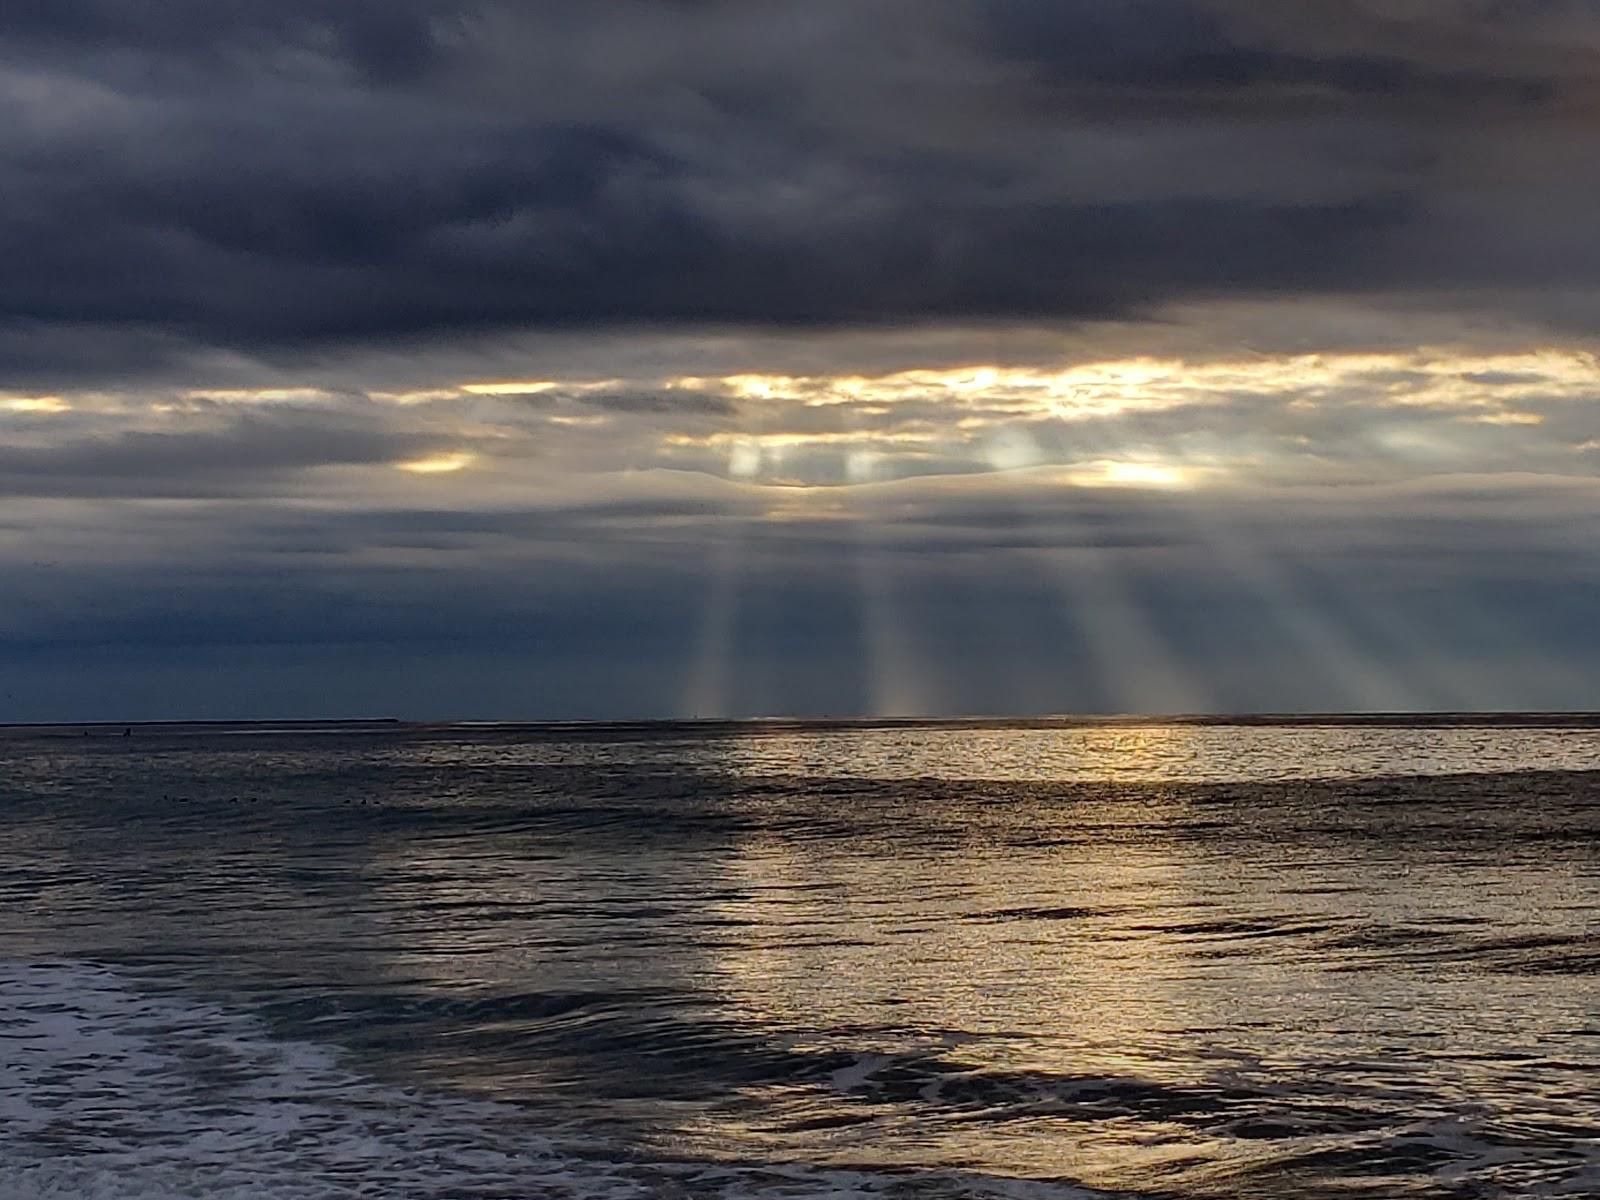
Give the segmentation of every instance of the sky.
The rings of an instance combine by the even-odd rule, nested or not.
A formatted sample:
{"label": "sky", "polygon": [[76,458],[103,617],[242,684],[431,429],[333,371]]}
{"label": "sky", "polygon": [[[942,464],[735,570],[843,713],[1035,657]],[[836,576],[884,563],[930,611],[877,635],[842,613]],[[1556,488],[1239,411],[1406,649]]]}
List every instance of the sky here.
{"label": "sky", "polygon": [[10,0],[0,23],[0,721],[384,716],[493,719],[1600,708],[1600,153],[1600,4],[1592,0],[578,0],[169,0]]}

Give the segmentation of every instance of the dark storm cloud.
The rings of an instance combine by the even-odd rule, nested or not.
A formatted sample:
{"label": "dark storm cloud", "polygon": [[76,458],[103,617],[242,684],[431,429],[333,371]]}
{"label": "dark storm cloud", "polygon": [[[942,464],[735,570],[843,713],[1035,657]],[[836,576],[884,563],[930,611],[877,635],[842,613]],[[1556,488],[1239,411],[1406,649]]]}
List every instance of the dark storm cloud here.
{"label": "dark storm cloud", "polygon": [[[19,374],[98,374],[216,348],[292,357],[332,343],[380,343],[405,335],[638,323],[808,326],[914,320],[1132,315],[1192,297],[1501,286],[1550,268],[1580,290],[1600,281],[1600,256],[1579,239],[1580,207],[1552,201],[1579,97],[1594,89],[1594,59],[1550,41],[1541,14],[1579,31],[1596,23],[1569,6],[1534,3],[1521,27],[1488,21],[1481,5],[1440,4],[1411,37],[1354,3],[1310,6],[1300,22],[1224,1],[959,0],[720,4],[223,1],[132,7],[103,0],[25,0],[0,14],[0,256],[0,363]],[[1520,175],[1478,188],[1468,167],[1502,152],[1495,117],[1522,121]],[[1539,207],[1541,228],[1485,249],[1486,234]]]}
{"label": "dark storm cloud", "polygon": [[997,49],[1032,67],[1040,81],[1079,91],[1080,100],[1110,109],[1123,104],[1131,112],[1158,105],[1191,116],[1219,107],[1260,115],[1347,109],[1357,102],[1435,104],[1481,108],[1534,106],[1555,100],[1559,88],[1549,79],[1433,65],[1392,53],[1330,49],[1314,53],[1277,46],[1200,0],[1132,0],[1117,4],[1047,0],[994,0],[983,7]]}
{"label": "dark storm cloud", "polygon": [[195,67],[225,67],[232,62],[256,60],[265,51],[305,50],[335,58],[374,82],[396,82],[415,78],[437,59],[441,35],[460,20],[466,6],[399,0],[337,0],[336,4],[285,0],[281,3],[262,3],[257,0],[180,0],[142,11],[113,0],[17,0],[7,6],[6,25],[9,35],[55,52],[135,53],[190,60]]}

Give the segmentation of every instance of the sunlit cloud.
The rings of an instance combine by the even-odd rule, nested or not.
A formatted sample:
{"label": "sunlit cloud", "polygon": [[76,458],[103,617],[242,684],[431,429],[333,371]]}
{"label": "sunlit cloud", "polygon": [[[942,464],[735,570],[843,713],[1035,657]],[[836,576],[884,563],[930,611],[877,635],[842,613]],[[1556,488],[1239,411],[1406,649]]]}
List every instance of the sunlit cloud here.
{"label": "sunlit cloud", "polygon": [[1575,350],[1543,348],[1520,353],[1476,354],[1420,349],[1410,353],[1309,354],[1200,360],[1143,358],[1082,363],[1056,370],[989,365],[943,370],[906,370],[878,376],[737,375],[677,377],[661,381],[662,386],[722,391],[740,398],[766,401],[787,400],[807,406],[888,404],[947,400],[957,409],[977,406],[996,413],[1083,419],[1204,404],[1223,394],[1270,394],[1304,402],[1326,401],[1357,390],[1382,404],[1499,411],[1526,399],[1593,398],[1600,387],[1600,365],[1593,354]]}
{"label": "sunlit cloud", "polygon": [[238,404],[304,403],[324,401],[330,398],[330,393],[318,387],[269,387],[253,389],[228,388],[224,389],[190,389],[182,394],[185,400],[202,400]]}
{"label": "sunlit cloud", "polygon": [[728,449],[728,472],[731,476],[742,479],[753,477],[760,471],[763,459],[763,451],[759,442],[748,438],[740,438],[732,441]]}
{"label": "sunlit cloud", "polygon": [[475,383],[464,383],[459,386],[459,391],[466,394],[491,396],[533,394],[549,391],[561,386],[559,382],[551,380],[518,380],[516,381],[495,381]]}
{"label": "sunlit cloud", "polygon": [[397,391],[374,390],[366,394],[375,401],[403,406],[417,405],[454,400],[460,397],[466,389],[446,388],[425,388]]}
{"label": "sunlit cloud", "polygon": [[1193,486],[1203,478],[1203,469],[1150,462],[1103,460],[1068,469],[1064,476],[1070,483],[1081,486],[1139,487],[1147,488],[1181,488]]}
{"label": "sunlit cloud", "polygon": [[69,411],[73,406],[58,395],[21,396],[11,395],[0,395],[0,411],[30,414],[55,414]]}
{"label": "sunlit cloud", "polygon": [[[1077,486],[1151,490],[1392,479],[1441,473],[1590,473],[1595,465],[1584,449],[1600,439],[1600,365],[1586,348],[1544,346],[1473,353],[1424,346],[1405,351],[1100,359],[1049,367],[998,363],[837,375],[760,372],[631,374],[568,379],[552,373],[374,388],[302,386],[5,394],[0,412],[55,416],[26,426],[30,448],[64,455],[121,438],[207,439],[274,446],[264,464],[278,474],[344,454],[418,475],[460,474],[491,448],[496,462],[540,462],[537,473],[475,472],[472,488],[505,494],[557,473],[566,479],[664,467],[762,486],[848,488],[906,479],[1015,471]],[[336,430],[342,450],[314,430]]]}
{"label": "sunlit cloud", "polygon": [[397,469],[411,473],[424,475],[447,474],[461,471],[473,465],[477,460],[477,455],[471,452],[457,451],[398,462],[394,464]]}
{"label": "sunlit cloud", "polygon": [[845,459],[846,473],[850,482],[855,483],[869,482],[878,476],[880,456],[877,451],[867,448],[855,448],[848,452]]}
{"label": "sunlit cloud", "polygon": [[1002,427],[985,443],[983,456],[990,465],[999,470],[1011,470],[1038,464],[1045,455],[1037,441],[1026,430],[1013,426]]}
{"label": "sunlit cloud", "polygon": [[1496,411],[1475,415],[1468,419],[1478,423],[1492,425],[1542,425],[1546,418],[1540,413],[1513,411]]}
{"label": "sunlit cloud", "polygon": [[688,435],[670,435],[663,440],[669,445],[719,448],[753,443],[765,452],[780,453],[788,449],[824,446],[855,446],[870,442],[890,444],[921,444],[937,440],[939,435],[933,433],[864,431],[859,433],[843,432],[792,432],[750,435],[721,433],[700,437]]}

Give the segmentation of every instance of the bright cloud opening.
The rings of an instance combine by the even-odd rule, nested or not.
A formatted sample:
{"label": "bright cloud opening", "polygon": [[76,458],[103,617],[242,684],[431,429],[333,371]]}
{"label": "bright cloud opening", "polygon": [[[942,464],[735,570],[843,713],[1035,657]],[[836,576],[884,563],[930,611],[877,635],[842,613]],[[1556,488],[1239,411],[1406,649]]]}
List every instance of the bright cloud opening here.
{"label": "bright cloud opening", "polygon": [[458,451],[399,462],[394,464],[397,469],[411,473],[427,475],[459,472],[473,465],[477,460],[477,455],[470,452]]}

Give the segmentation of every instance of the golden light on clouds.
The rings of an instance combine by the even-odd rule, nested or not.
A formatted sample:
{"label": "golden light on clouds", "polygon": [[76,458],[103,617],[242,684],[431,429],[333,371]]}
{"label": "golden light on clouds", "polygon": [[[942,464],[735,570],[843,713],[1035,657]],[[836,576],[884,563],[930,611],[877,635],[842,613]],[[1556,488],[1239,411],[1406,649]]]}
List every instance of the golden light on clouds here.
{"label": "golden light on clouds", "polygon": [[1076,486],[1098,486],[1173,489],[1195,486],[1205,475],[1204,469],[1164,463],[1144,461],[1101,460],[1069,468],[1065,473],[1066,480]]}
{"label": "golden light on clouds", "polygon": [[461,471],[473,465],[477,460],[477,454],[463,451],[439,454],[393,464],[397,469],[411,473],[424,475],[447,474]]}
{"label": "golden light on clouds", "polygon": [[[662,469],[706,474],[757,485],[822,488],[885,483],[908,478],[1006,471],[1068,486],[1166,490],[1265,481],[1372,479],[1418,471],[1570,473],[1593,436],[1592,406],[1600,397],[1600,361],[1588,350],[1547,346],[1494,354],[1423,346],[1401,352],[1106,358],[1051,366],[975,362],[960,366],[830,374],[737,372],[562,378],[560,371],[529,368],[502,379],[390,379],[380,391],[348,381],[278,379],[273,386],[0,394],[0,415],[34,439],[122,432],[210,432],[233,421],[269,421],[268,409],[291,410],[357,441],[381,428],[405,437],[407,444],[440,447],[384,466],[417,476],[459,475],[491,444],[497,461],[539,461],[539,477]],[[480,472],[474,481],[505,483],[504,473]]]}
{"label": "golden light on clouds", "polygon": [[263,403],[312,403],[330,399],[332,394],[323,389],[315,387],[270,387],[253,389],[191,389],[183,394],[183,399],[191,401],[210,401],[240,404]]}
{"label": "golden light on clouds", "polygon": [[[785,413],[846,411],[862,415],[864,429],[911,406],[948,413],[948,426],[969,432],[1008,421],[1082,422],[1241,401],[1270,402],[1301,410],[1344,404],[1373,408],[1420,408],[1457,414],[1462,421],[1503,426],[1534,425],[1544,420],[1536,405],[1600,399],[1600,358],[1584,350],[1550,347],[1489,354],[1421,347],[1407,352],[1237,356],[1198,360],[1169,357],[1134,357],[1081,362],[1055,368],[977,363],[957,367],[832,375],[740,373],[599,379],[521,378],[430,384],[362,392],[309,385],[189,388],[161,400],[142,398],[138,404],[148,412],[186,403],[335,405],[351,394],[394,407],[419,408],[471,398],[504,399],[554,393],[558,405],[619,391],[659,397],[658,417],[674,413],[674,397],[726,399],[731,411],[757,422],[743,431],[767,447],[821,441],[832,435],[812,435],[784,424]],[[0,412],[57,413],[87,406],[102,410],[127,409],[134,397],[113,393],[0,395]],[[553,410],[542,419],[557,424],[590,423],[593,415]]]}
{"label": "golden light on clouds", "polygon": [[781,453],[790,449],[825,446],[852,446],[867,442],[914,445],[937,440],[938,435],[931,432],[908,431],[888,432],[866,430],[859,432],[789,432],[758,434],[719,433],[703,436],[672,434],[663,439],[668,445],[722,448],[752,443],[765,452]]}
{"label": "golden light on clouds", "polygon": [[489,381],[466,383],[459,385],[459,392],[466,395],[495,397],[504,396],[533,395],[555,391],[578,393],[602,391],[623,386],[630,381],[612,379],[570,381],[546,379]]}
{"label": "golden light on clouds", "polygon": [[1494,425],[1542,425],[1545,419],[1542,414],[1513,410],[1504,410],[1485,413],[1472,418],[1475,422]]}
{"label": "golden light on clouds", "polygon": [[466,383],[459,385],[460,392],[471,395],[491,396],[533,394],[552,390],[563,385],[556,381],[548,380],[513,380],[472,383]]}
{"label": "golden light on clouds", "polygon": [[69,411],[73,406],[60,396],[54,395],[23,396],[13,395],[0,395],[0,411],[33,414],[54,414]]}
{"label": "golden light on clouds", "polygon": [[401,391],[373,391],[366,393],[373,400],[404,406],[417,405],[459,399],[461,392],[454,388],[427,388]]}
{"label": "golden light on clouds", "polygon": [[[1600,363],[1593,354],[1568,348],[1478,355],[1422,347],[1406,353],[1259,355],[1195,361],[1148,357],[1081,363],[1059,369],[989,365],[844,376],[751,374],[671,377],[648,386],[661,456],[743,480],[831,486],[980,468],[1004,471],[1056,466],[1078,485],[1168,489],[1212,484],[1223,476],[1288,470],[1291,461],[1319,474],[1342,469],[1357,441],[1419,464],[1465,463],[1490,452],[1472,427],[1502,429],[1509,440],[1548,423],[1561,406],[1600,399]],[[726,407],[673,403],[673,393],[723,399]],[[1344,438],[1353,427],[1370,430],[1360,440]]]}
{"label": "golden light on clouds", "polygon": [[1170,358],[1134,358],[1083,363],[1057,369],[976,364],[959,368],[906,370],[875,376],[814,376],[741,374],[725,376],[680,376],[660,381],[659,387],[724,394],[733,400],[798,403],[805,406],[943,401],[1024,415],[1044,415],[1071,420],[1204,404],[1228,395],[1280,395],[1312,402],[1344,397],[1385,404],[1492,410],[1529,397],[1593,397],[1600,389],[1600,364],[1592,353],[1565,349],[1538,349],[1520,353],[1468,354],[1421,348],[1411,353],[1254,356],[1198,361]]}
{"label": "golden light on clouds", "polygon": [[1145,357],[1083,362],[1055,369],[978,363],[954,368],[904,370],[877,375],[797,375],[742,372],[725,375],[682,375],[653,379],[567,382],[549,379],[486,381],[459,384],[458,394],[504,396],[555,391],[582,393],[620,387],[645,388],[669,396],[674,392],[709,393],[752,404],[795,403],[808,407],[945,401],[997,411],[1071,419],[1167,409],[1213,401],[1228,394],[1271,394],[1313,401],[1345,394],[1384,404],[1493,409],[1527,397],[1593,397],[1600,388],[1600,363],[1594,354],[1570,349],[1540,348],[1518,353],[1466,354],[1444,349],[1421,348],[1405,353],[1262,355],[1203,360]]}

